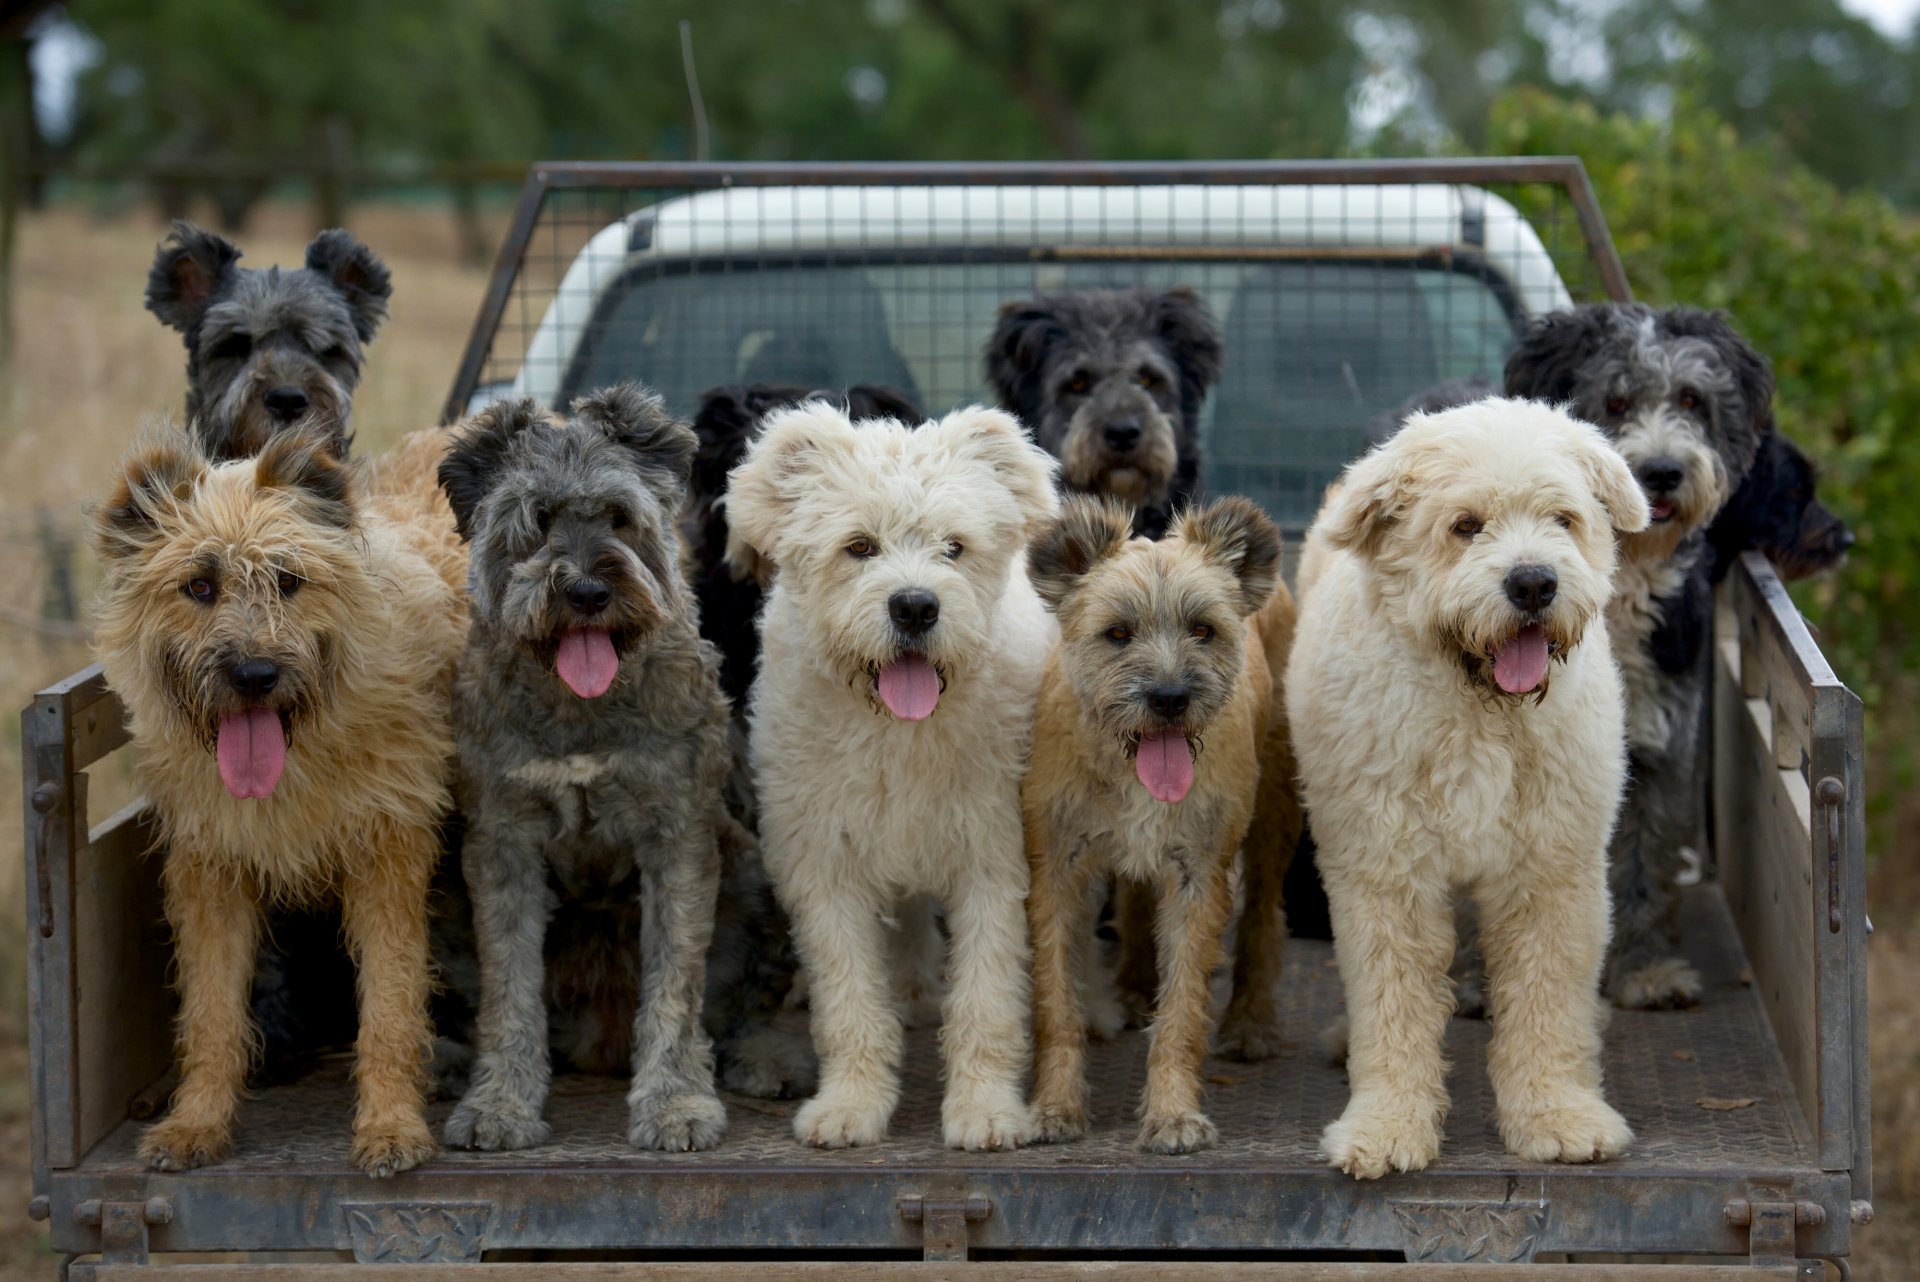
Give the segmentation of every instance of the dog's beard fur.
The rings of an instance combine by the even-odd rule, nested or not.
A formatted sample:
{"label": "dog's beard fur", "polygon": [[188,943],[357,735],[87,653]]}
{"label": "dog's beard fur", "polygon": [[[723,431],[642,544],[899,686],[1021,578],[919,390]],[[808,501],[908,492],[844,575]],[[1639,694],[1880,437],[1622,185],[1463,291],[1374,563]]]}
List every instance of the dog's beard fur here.
{"label": "dog's beard fur", "polygon": [[[275,434],[293,430],[311,431],[317,425],[335,434],[346,447],[354,390],[357,383],[357,365],[348,377],[338,377],[312,358],[251,361],[239,375],[223,386],[205,387],[195,427],[213,450],[223,457],[242,457],[258,453]],[[308,407],[301,419],[289,421],[269,412],[265,398],[272,389],[297,386],[308,397]]]}
{"label": "dog's beard fur", "polygon": [[[495,628],[521,645],[544,666],[553,667],[561,634],[572,629],[592,627],[607,629],[616,654],[622,659],[653,636],[668,616],[680,607],[677,577],[667,576],[664,585],[639,554],[607,533],[598,543],[597,554],[584,561],[558,557],[546,545],[512,568],[493,614]],[[612,597],[607,607],[591,615],[581,613],[566,599],[566,586],[586,574],[607,585]]]}
{"label": "dog's beard fur", "polygon": [[1136,506],[1162,507],[1170,502],[1178,455],[1174,425],[1149,398],[1140,397],[1141,405],[1136,411],[1142,437],[1129,451],[1118,455],[1107,446],[1104,437],[1105,417],[1084,405],[1070,415],[1057,447],[1049,446],[1062,460],[1062,478],[1069,487],[1092,493],[1107,494]]}
{"label": "dog's beard fur", "polygon": [[1731,479],[1724,460],[1692,423],[1678,415],[1658,410],[1632,418],[1620,427],[1612,439],[1615,448],[1635,471],[1647,460],[1664,457],[1679,462],[1684,476],[1680,488],[1658,499],[1672,507],[1671,516],[1650,524],[1643,532],[1622,536],[1621,549],[1631,559],[1653,562],[1669,559],[1682,541],[1711,523],[1731,494]]}

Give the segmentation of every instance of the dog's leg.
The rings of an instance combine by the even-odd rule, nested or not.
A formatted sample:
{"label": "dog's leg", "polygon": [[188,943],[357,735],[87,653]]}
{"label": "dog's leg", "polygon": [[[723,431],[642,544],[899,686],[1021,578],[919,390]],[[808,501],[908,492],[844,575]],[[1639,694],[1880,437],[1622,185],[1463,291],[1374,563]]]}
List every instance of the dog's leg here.
{"label": "dog's leg", "polygon": [[658,852],[640,859],[642,907],[641,950],[641,998],[633,1028],[633,1074],[628,1099],[630,1144],[647,1150],[688,1151],[713,1147],[726,1131],[726,1113],[714,1090],[712,1046],[700,1019],[706,960],[712,939],[720,868],[715,832],[703,825],[686,840],[664,842]]}
{"label": "dog's leg", "polygon": [[1114,988],[1126,1016],[1125,1027],[1137,1029],[1146,1027],[1152,1020],[1159,980],[1154,928],[1155,914],[1155,889],[1149,883],[1116,877],[1113,890],[1115,901],[1114,926],[1118,936],[1118,963],[1114,977]]}
{"label": "dog's leg", "polygon": [[1084,1136],[1088,1122],[1088,1089],[1085,1068],[1087,1017],[1081,984],[1094,981],[1089,957],[1094,911],[1088,854],[1076,859],[1048,849],[1048,835],[1029,822],[1028,841],[1031,884],[1027,904],[1033,943],[1033,1024],[1036,1047],[1033,1107],[1036,1140],[1056,1143]]}
{"label": "dog's leg", "polygon": [[1284,725],[1271,732],[1263,752],[1255,811],[1241,850],[1245,904],[1237,932],[1232,994],[1217,1037],[1220,1053],[1233,1060],[1256,1061],[1277,1057],[1282,1047],[1276,999],[1287,935],[1283,896],[1286,872],[1301,833],[1302,819],[1291,752]]}
{"label": "dog's leg", "polygon": [[1323,837],[1322,875],[1327,887],[1349,1023],[1347,1067],[1352,1094],[1342,1116],[1323,1131],[1320,1148],[1331,1164],[1358,1178],[1378,1178],[1392,1170],[1423,1170],[1438,1154],[1448,1102],[1443,1037],[1453,1000],[1447,971],[1454,945],[1454,923],[1448,886],[1432,879],[1412,880],[1393,871],[1376,879],[1355,873],[1352,864],[1374,862],[1402,866],[1418,860],[1418,852],[1402,849],[1396,859],[1333,849]]}
{"label": "dog's leg", "polygon": [[1587,1162],[1620,1154],[1633,1137],[1624,1119],[1602,1098],[1600,1054],[1604,1013],[1597,984],[1605,953],[1608,926],[1602,855],[1570,853],[1561,857],[1519,858],[1508,875],[1489,879],[1478,895],[1493,1021],[1488,1064],[1497,1099],[1501,1134],[1509,1149],[1528,1161]]}
{"label": "dog's leg", "polygon": [[211,874],[183,858],[168,858],[163,871],[165,910],[175,941],[180,1010],[176,1024],[176,1042],[182,1078],[167,1117],[144,1132],[138,1152],[158,1170],[182,1170],[218,1160],[228,1151],[233,1123],[254,1037],[249,1007],[252,973],[260,931],[261,909],[257,891],[239,877]]}
{"label": "dog's leg", "polygon": [[1606,971],[1606,992],[1616,1005],[1631,1009],[1674,1009],[1696,1005],[1705,986],[1699,974],[1678,952],[1676,864],[1680,847],[1696,841],[1697,819],[1695,757],[1689,744],[1677,753],[1650,760],[1636,752],[1631,757],[1628,784],[1610,851],[1609,878],[1614,907],[1614,937]]}
{"label": "dog's leg", "polygon": [[1138,1146],[1147,1152],[1174,1154],[1194,1151],[1217,1143],[1218,1130],[1202,1110],[1201,1071],[1207,1048],[1212,973],[1220,960],[1220,937],[1231,908],[1231,849],[1213,853],[1206,867],[1177,864],[1164,872],[1158,896],[1157,940],[1159,956],[1165,961],[1151,1037]]}
{"label": "dog's leg", "polygon": [[527,1148],[545,1141],[549,1129],[541,1117],[551,1075],[547,1012],[544,997],[544,936],[555,902],[546,880],[543,833],[531,822],[515,829],[473,815],[462,863],[474,907],[474,927],[481,969],[481,1007],[478,1022],[479,1052],[468,1091],[445,1123],[444,1138],[450,1146],[495,1150]]}
{"label": "dog's leg", "polygon": [[885,965],[885,933],[881,907],[855,886],[818,887],[791,902],[792,915],[808,985],[813,1036],[820,1059],[820,1091],[795,1114],[794,1131],[801,1142],[820,1147],[840,1148],[880,1142],[898,1101],[903,1029]]}
{"label": "dog's leg", "polygon": [[432,1155],[435,1145],[422,1111],[432,1039],[427,1010],[430,983],[427,916],[428,885],[438,850],[437,832],[395,827],[374,831],[362,865],[349,870],[342,887],[344,930],[356,964],[360,1024],[356,1047],[357,1104],[352,1159],[372,1176],[384,1177],[409,1169]]}
{"label": "dog's leg", "polygon": [[[942,1034],[948,1081],[942,1109],[944,1140],[949,1147],[973,1151],[1013,1149],[1033,1138],[1033,1118],[1022,1093],[1031,1054],[1027,1019],[1030,1003],[1027,921],[1017,886],[977,871],[950,902],[951,979],[943,1014]],[[982,871],[983,858],[973,855],[969,866]]]}

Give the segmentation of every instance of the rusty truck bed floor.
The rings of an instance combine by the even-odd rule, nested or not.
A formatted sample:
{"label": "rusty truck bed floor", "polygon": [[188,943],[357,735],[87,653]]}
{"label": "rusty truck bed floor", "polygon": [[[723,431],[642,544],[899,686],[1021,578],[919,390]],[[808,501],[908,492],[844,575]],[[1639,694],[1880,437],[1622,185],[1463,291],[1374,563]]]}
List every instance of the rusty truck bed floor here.
{"label": "rusty truck bed floor", "polygon": [[[1003,1170],[1145,1168],[1269,1171],[1318,1167],[1317,1136],[1345,1105],[1346,1078],[1320,1051],[1320,1032],[1339,1011],[1339,986],[1328,943],[1293,941],[1287,955],[1281,1000],[1287,1048],[1282,1058],[1255,1065],[1208,1060],[1208,1108],[1223,1137],[1214,1150],[1183,1157],[1152,1157],[1134,1151],[1134,1111],[1144,1072],[1146,1035],[1134,1032],[1092,1050],[1094,1133],[1080,1142],[999,1155],[947,1152],[938,1141],[939,1059],[931,1030],[912,1033],[902,1101],[885,1144],[840,1153],[804,1149],[791,1138],[792,1102],[727,1097],[731,1129],[718,1149],[694,1155],[644,1154],[625,1145],[624,1082],[569,1074],[556,1080],[547,1111],[553,1139],[539,1148],[508,1154],[444,1152],[422,1171],[650,1166],[774,1169],[998,1168]],[[1607,1167],[1618,1171],[1705,1172],[1781,1169],[1810,1163],[1806,1130],[1754,992],[1742,982],[1743,964],[1719,893],[1698,890],[1688,895],[1688,938],[1708,985],[1703,1004],[1688,1012],[1615,1012],[1606,1036],[1606,1089],[1639,1137],[1628,1155]],[[326,1064],[298,1083],[265,1090],[244,1106],[235,1155],[210,1170],[345,1171],[352,1095],[344,1064]],[[1507,1154],[1498,1138],[1485,1066],[1486,1023],[1456,1017],[1449,1030],[1453,1106],[1435,1173],[1540,1170]],[[95,1148],[83,1164],[95,1175],[134,1167],[138,1124],[128,1123]],[[430,1112],[436,1131],[452,1105],[440,1102]]]}

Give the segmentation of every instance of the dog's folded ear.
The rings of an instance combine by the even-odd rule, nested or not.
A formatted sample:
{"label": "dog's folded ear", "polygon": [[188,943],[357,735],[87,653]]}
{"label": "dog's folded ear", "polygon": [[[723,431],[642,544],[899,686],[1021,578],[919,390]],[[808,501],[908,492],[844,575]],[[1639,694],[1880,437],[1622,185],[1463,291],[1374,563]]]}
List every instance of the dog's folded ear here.
{"label": "dog's folded ear", "polygon": [[1557,403],[1569,400],[1573,396],[1579,369],[1598,353],[1613,321],[1611,305],[1589,305],[1535,317],[1508,360],[1504,373],[1505,395]]}
{"label": "dog's folded ear", "polygon": [[89,510],[91,541],[101,560],[110,563],[140,552],[162,531],[167,515],[190,496],[194,486],[210,467],[192,433],[171,424],[144,431],[125,457],[110,495]]}
{"label": "dog's folded ear", "polygon": [[370,249],[349,233],[339,228],[321,231],[307,248],[305,263],[307,269],[327,278],[335,289],[347,300],[358,338],[363,343],[369,342],[388,315],[388,302],[391,296],[391,278],[387,267]]}
{"label": "dog's folded ear", "polygon": [[1597,429],[1576,420],[1570,420],[1577,429],[1582,469],[1597,498],[1605,509],[1614,529],[1623,533],[1635,533],[1646,529],[1651,522],[1651,512],[1645,495],[1625,460]]}
{"label": "dog's folded ear", "polygon": [[1131,536],[1133,513],[1129,505],[1108,496],[1073,494],[1064,501],[1058,518],[1042,526],[1030,541],[1027,554],[1028,574],[1037,592],[1049,609],[1057,610],[1095,565],[1122,550]]}
{"label": "dog's folded ear", "polygon": [[514,440],[523,432],[544,421],[538,402],[530,396],[494,402],[452,429],[455,440],[437,469],[437,480],[448,498],[460,539],[470,542],[474,533],[473,519],[477,508],[493,485],[493,478]]}
{"label": "dog's folded ear", "polygon": [[165,324],[185,334],[201,309],[219,288],[223,278],[242,255],[240,249],[226,238],[176,219],[166,240],[159,245],[149,274],[144,305]]}
{"label": "dog's folded ear", "polygon": [[1153,301],[1152,312],[1153,325],[1160,339],[1175,355],[1183,377],[1191,383],[1193,391],[1202,394],[1219,380],[1224,369],[1224,345],[1219,328],[1205,300],[1190,287],[1180,286],[1161,292]]}
{"label": "dog's folded ear", "polygon": [[[1371,556],[1377,548],[1382,535],[1400,516],[1409,499],[1408,488],[1410,460],[1398,437],[1355,460],[1332,487],[1312,526],[1331,547]],[[1423,416],[1417,413],[1404,420],[1408,427]]]}
{"label": "dog's folded ear", "polygon": [[1023,536],[1058,510],[1055,482],[1058,461],[1034,443],[1016,418],[1006,412],[975,405],[956,410],[919,430],[936,433],[958,457],[975,460],[989,466],[996,480],[1012,494],[1022,516]]}
{"label": "dog's folded ear", "polygon": [[261,489],[289,490],[302,504],[306,515],[316,523],[351,529],[354,523],[352,496],[352,467],[341,452],[339,438],[334,434],[308,427],[284,429],[270,436],[254,460],[256,485]]}
{"label": "dog's folded ear", "polygon": [[1276,525],[1259,506],[1242,496],[1227,496],[1200,508],[1183,513],[1176,522],[1177,536],[1203,553],[1208,559],[1228,569],[1240,581],[1242,615],[1254,613],[1268,605],[1278,583],[1283,540]]}
{"label": "dog's folded ear", "polygon": [[730,473],[724,505],[729,528],[726,560],[738,578],[763,572],[762,559],[778,564],[784,514],[809,488],[814,478],[853,448],[857,430],[843,411],[823,401],[805,401],[767,415],[743,462]]}
{"label": "dog's folded ear", "polygon": [[1014,410],[1027,421],[1036,417],[1043,398],[1042,376],[1049,348],[1069,335],[1047,298],[1043,297],[1007,303],[1001,307],[998,321],[985,346],[985,372],[1002,405]]}
{"label": "dog's folded ear", "polygon": [[684,501],[699,444],[693,429],[673,417],[661,397],[636,382],[629,382],[597,390],[572,402],[574,420],[597,428],[616,444],[634,456],[647,483],[669,510],[677,510]]}

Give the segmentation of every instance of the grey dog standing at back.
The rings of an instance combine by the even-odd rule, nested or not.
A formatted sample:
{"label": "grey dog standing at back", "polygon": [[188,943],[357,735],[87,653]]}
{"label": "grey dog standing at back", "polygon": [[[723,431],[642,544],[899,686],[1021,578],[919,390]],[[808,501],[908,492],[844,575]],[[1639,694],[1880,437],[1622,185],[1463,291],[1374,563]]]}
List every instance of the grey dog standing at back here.
{"label": "grey dog standing at back", "polygon": [[633,1020],[628,1139],[636,1147],[680,1151],[711,1147],[723,1135],[727,1116],[715,1092],[711,1043],[701,1021],[703,987],[719,882],[728,708],[718,686],[718,655],[697,633],[697,615],[680,572],[677,524],[695,451],[695,436],[645,390],[627,384],[578,399],[565,423],[525,399],[495,405],[470,421],[440,471],[462,537],[472,545],[472,625],[455,695],[455,733],[468,829],[463,857],[481,963],[479,1053],[468,1092],[445,1125],[448,1144],[490,1150],[540,1144],[550,1069],[542,946],[546,923],[559,899],[597,902],[638,918],[638,947],[623,958],[639,994]]}

